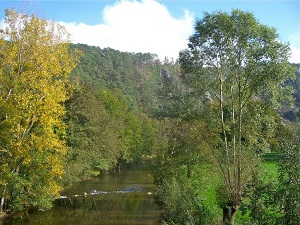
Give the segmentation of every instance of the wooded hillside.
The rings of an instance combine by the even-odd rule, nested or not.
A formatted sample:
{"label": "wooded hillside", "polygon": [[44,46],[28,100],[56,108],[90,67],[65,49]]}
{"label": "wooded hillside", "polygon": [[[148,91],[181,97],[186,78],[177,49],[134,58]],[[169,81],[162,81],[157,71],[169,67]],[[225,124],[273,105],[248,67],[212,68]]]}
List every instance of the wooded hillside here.
{"label": "wooded hillside", "polygon": [[101,170],[106,170],[115,166],[121,161],[128,161],[139,158],[143,155],[153,155],[154,151],[157,147],[157,134],[158,122],[153,117],[159,107],[158,101],[158,90],[162,84],[162,80],[167,76],[173,76],[174,72],[178,75],[179,70],[176,71],[176,64],[167,62],[163,64],[157,58],[157,56],[149,53],[144,54],[140,53],[127,53],[118,51],[110,48],[102,49],[97,47],[80,44],[75,45],[71,45],[71,49],[77,49],[83,52],[79,65],[72,71],[71,79],[75,86],[74,92],[70,100],[66,102],[67,115],[65,121],[68,127],[67,136],[67,145],[69,146],[68,159],[66,165],[66,177],[65,182],[69,183],[74,180],[83,179],[99,174]]}

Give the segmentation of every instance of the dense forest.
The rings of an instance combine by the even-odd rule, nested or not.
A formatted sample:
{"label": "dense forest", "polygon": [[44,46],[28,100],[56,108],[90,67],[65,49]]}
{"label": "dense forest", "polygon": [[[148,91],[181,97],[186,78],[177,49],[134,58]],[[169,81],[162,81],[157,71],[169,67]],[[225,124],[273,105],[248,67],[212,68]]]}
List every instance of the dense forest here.
{"label": "dense forest", "polygon": [[[30,208],[42,210],[49,209],[61,190],[78,181],[91,178],[118,166],[122,163],[149,157],[156,161],[153,171],[158,197],[164,210],[164,222],[172,224],[234,224],[282,224],[299,224],[300,218],[299,174],[300,170],[299,126],[300,90],[300,64],[291,65],[288,61],[289,47],[278,42],[276,31],[258,23],[252,14],[234,10],[231,14],[221,13],[207,14],[197,22],[195,34],[190,38],[188,48],[182,51],[177,61],[159,60],[155,54],[122,52],[109,48],[102,48],[80,44],[72,44],[64,41],[65,30],[39,18],[20,15],[13,11],[6,11],[10,28],[1,34],[0,49],[0,213],[18,211]],[[58,30],[54,34],[49,27]],[[24,26],[16,26],[21,22]]]}
{"label": "dense forest", "polygon": [[157,110],[158,104],[156,93],[159,87],[161,65],[155,55],[145,54],[124,53],[111,49],[102,49],[96,47],[81,45],[72,45],[71,48],[79,49],[83,54],[80,62],[76,68],[72,71],[70,78],[76,83],[74,92],[72,96],[66,103],[67,112],[65,121],[68,126],[67,138],[67,144],[70,148],[67,157],[67,177],[72,180],[76,177],[79,179],[85,179],[99,174],[101,170],[107,170],[117,165],[119,162],[135,160],[147,155],[149,156],[153,155],[157,145],[157,139],[156,134],[158,127],[157,121],[151,116]]}

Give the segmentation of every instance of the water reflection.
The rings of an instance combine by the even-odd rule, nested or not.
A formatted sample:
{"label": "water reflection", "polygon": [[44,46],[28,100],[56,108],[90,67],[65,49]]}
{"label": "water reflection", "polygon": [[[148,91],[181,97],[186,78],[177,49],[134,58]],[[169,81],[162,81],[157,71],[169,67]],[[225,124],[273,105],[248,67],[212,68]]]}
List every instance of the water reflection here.
{"label": "water reflection", "polygon": [[18,225],[22,224],[31,225],[62,225],[66,224],[79,225],[108,225],[112,224],[117,225],[121,224],[124,225],[128,224],[133,225],[147,225],[160,224],[161,211],[156,203],[152,193],[154,188],[153,183],[153,179],[149,172],[149,167],[148,163],[143,162],[141,163],[135,163],[128,166],[122,171],[104,175],[88,181],[80,182],[72,188],[62,193],[65,197],[55,200],[55,207],[49,211],[30,214],[27,219],[17,220],[10,219],[3,221],[3,225]]}

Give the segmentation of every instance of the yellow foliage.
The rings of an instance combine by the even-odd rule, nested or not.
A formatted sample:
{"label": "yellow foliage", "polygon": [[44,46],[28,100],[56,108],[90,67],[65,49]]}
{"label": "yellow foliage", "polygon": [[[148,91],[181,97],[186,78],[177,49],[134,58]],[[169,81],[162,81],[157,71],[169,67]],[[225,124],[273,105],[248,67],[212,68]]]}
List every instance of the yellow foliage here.
{"label": "yellow foliage", "polygon": [[[66,148],[63,136],[65,126],[62,120],[65,110],[63,104],[68,98],[72,87],[69,82],[69,74],[76,65],[79,56],[78,52],[69,50],[69,35],[63,27],[55,22],[43,20],[32,15],[20,14],[12,10],[6,10],[6,17],[5,21],[8,26],[4,32],[0,33],[0,99],[7,111],[0,108],[0,116],[11,126],[7,131],[7,139],[4,144],[0,142],[0,190],[6,182],[5,179],[10,173],[14,173],[22,171],[20,168],[29,166],[33,159],[46,158],[46,162],[40,161],[39,163],[46,163],[50,166],[41,166],[42,171],[31,171],[31,173],[42,173],[49,174],[49,185],[48,189],[53,193],[59,191],[56,181],[62,174],[63,169],[61,165],[66,153]],[[6,168],[8,164],[10,168]],[[26,174],[30,176],[34,174]]]}

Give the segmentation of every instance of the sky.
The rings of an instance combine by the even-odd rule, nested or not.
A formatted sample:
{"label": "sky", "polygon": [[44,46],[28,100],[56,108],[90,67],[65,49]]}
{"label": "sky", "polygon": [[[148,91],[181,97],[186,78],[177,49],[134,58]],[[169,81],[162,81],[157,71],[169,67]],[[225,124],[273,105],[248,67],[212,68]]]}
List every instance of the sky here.
{"label": "sky", "polygon": [[276,28],[280,38],[279,40],[285,43],[289,43],[292,51],[290,62],[296,63],[300,63],[300,0],[294,0],[195,0],[120,0],[118,1],[110,0],[33,0],[29,1],[19,0],[0,0],[0,26],[4,25],[4,9],[16,9],[25,8],[44,18],[54,20],[64,25],[71,35],[71,41],[75,43],[82,43],[99,47],[104,48],[108,47],[122,51],[133,52],[149,52],[157,55],[161,60],[166,57],[176,59],[180,51],[186,48],[189,36],[193,34],[195,21],[202,19],[204,12],[212,13],[218,11],[230,12],[234,9],[239,9],[253,13],[260,23]]}

